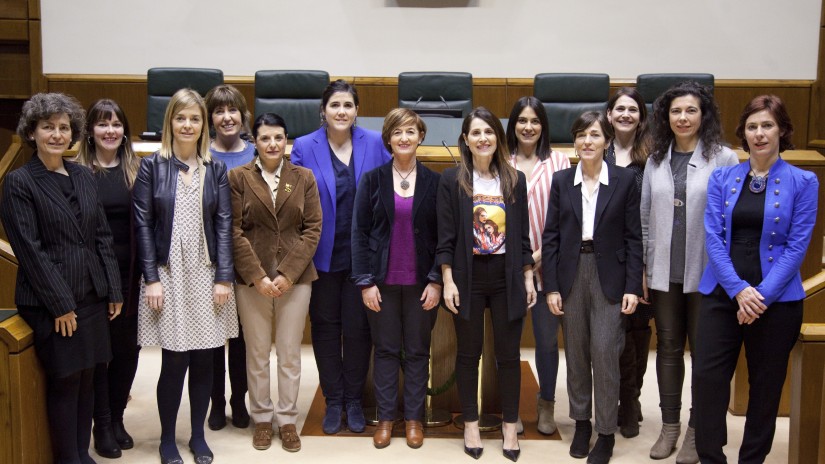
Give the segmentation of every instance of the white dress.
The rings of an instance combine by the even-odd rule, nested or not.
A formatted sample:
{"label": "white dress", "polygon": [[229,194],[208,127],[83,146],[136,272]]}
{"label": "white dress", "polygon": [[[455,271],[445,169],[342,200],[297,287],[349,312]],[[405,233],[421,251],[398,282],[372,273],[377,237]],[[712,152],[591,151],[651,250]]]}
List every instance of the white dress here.
{"label": "white dress", "polygon": [[209,262],[203,230],[202,209],[199,188],[200,178],[196,168],[189,186],[184,183],[183,176],[178,176],[176,190],[173,224],[168,264],[157,268],[163,291],[163,308],[159,311],[151,310],[146,301],[146,282],[141,278],[138,320],[138,341],[141,346],[158,346],[171,351],[184,351],[214,348],[224,345],[227,339],[238,336],[238,320],[234,292],[230,286],[230,297],[224,305],[215,304],[213,298],[215,267]]}

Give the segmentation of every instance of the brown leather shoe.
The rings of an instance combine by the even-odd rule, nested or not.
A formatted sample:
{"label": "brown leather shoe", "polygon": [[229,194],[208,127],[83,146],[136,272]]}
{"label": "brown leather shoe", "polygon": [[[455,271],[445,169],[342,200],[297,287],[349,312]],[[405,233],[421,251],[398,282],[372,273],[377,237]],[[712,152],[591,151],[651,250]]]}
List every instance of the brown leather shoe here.
{"label": "brown leather shoe", "polygon": [[373,443],[376,448],[381,449],[386,447],[390,444],[394,422],[381,420],[376,427],[376,429],[373,438]]}
{"label": "brown leather shoe", "polygon": [[278,428],[282,443],[282,448],[287,451],[292,452],[300,451],[301,447],[301,441],[294,424],[288,424]]}
{"label": "brown leather shoe", "polygon": [[405,425],[407,445],[412,448],[416,449],[422,447],[424,439],[423,428],[422,422],[418,421],[411,421],[406,421]]}
{"label": "brown leather shoe", "polygon": [[258,450],[265,450],[270,448],[273,434],[272,424],[268,422],[266,423],[256,423],[253,435],[253,447]]}

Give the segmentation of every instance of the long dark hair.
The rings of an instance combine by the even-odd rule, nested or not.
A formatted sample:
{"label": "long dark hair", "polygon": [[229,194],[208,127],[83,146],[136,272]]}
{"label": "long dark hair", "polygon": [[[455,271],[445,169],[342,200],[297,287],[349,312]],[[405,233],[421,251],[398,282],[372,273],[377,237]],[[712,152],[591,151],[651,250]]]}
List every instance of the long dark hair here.
{"label": "long dark hair", "polygon": [[119,168],[123,171],[127,187],[131,189],[137,174],[139,164],[139,160],[132,147],[129,122],[120,106],[114,101],[110,99],[101,99],[96,102],[88,109],[85,127],[85,132],[87,136],[85,143],[81,143],[75,161],[96,171],[100,169],[96,162],[96,145],[94,139],[94,127],[100,120],[109,120],[115,117],[123,124],[124,137],[117,151],[117,156],[120,160]]}
{"label": "long dark hair", "polygon": [[529,107],[534,110],[541,125],[541,132],[536,149],[536,156],[542,161],[546,159],[551,152],[548,119],[545,108],[539,99],[533,96],[526,96],[519,99],[514,105],[511,111],[506,132],[506,138],[511,154],[515,154],[518,147],[518,141],[515,127],[521,113],[525,108]]}
{"label": "long dark hair", "polygon": [[497,141],[497,148],[491,161],[490,170],[491,174],[498,177],[505,203],[515,203],[515,190],[518,178],[517,170],[508,162],[509,151],[504,131],[500,121],[494,114],[484,107],[477,107],[470,112],[463,121],[461,134],[457,140],[462,161],[459,165],[457,178],[459,185],[469,197],[473,197],[473,161],[472,154],[465,140],[472,121],[477,118],[485,122],[494,130]]}
{"label": "long dark hair", "polygon": [[676,98],[691,95],[699,99],[702,116],[699,137],[703,147],[703,157],[708,161],[721,151],[723,136],[718,107],[709,88],[694,81],[687,81],[675,85],[669,89],[654,102],[651,130],[651,157],[657,165],[664,159],[674,138],[673,132],[670,126],[669,113],[672,101]]}
{"label": "long dark hair", "polygon": [[642,95],[634,87],[622,87],[609,99],[606,112],[608,115],[614,108],[619,98],[623,96],[627,96],[635,101],[639,110],[639,123],[635,131],[631,155],[631,163],[643,166],[645,165],[649,152],[647,109]]}

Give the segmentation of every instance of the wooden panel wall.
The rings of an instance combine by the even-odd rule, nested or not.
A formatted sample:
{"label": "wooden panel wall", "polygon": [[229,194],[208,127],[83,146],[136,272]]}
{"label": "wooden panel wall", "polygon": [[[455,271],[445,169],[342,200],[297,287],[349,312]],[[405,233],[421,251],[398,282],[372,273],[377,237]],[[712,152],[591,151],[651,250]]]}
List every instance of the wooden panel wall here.
{"label": "wooden panel wall", "polygon": [[808,123],[810,138],[810,147],[819,150],[820,153],[825,154],[825,0],[823,0],[822,7],[822,11],[818,65],[817,80],[812,86],[810,99],[811,105]]}

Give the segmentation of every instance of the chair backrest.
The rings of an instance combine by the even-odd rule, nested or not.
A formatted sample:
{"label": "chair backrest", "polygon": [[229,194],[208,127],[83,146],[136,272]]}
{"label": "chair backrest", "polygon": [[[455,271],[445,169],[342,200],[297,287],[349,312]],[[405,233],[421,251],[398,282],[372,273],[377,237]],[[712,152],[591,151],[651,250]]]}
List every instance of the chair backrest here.
{"label": "chair backrest", "polygon": [[648,111],[648,115],[652,115],[652,107],[655,100],[671,87],[679,83],[687,81],[695,81],[710,88],[712,93],[714,89],[714,74],[698,73],[679,74],[673,73],[658,73],[656,74],[641,74],[637,76],[636,85],[637,89],[646,103]]}
{"label": "chair backrest", "polygon": [[548,115],[549,133],[551,142],[560,143],[570,143],[574,141],[570,132],[573,122],[583,113],[589,111],[604,111],[609,97],[609,75],[605,74],[571,73],[544,73],[535,75],[534,82],[534,96],[542,102]]}
{"label": "chair backrest", "polygon": [[255,73],[255,117],[267,112],[275,113],[283,117],[287,125],[289,139],[293,139],[310,133],[318,129],[320,125],[320,109],[323,92],[330,83],[329,75],[326,71],[306,70],[263,70]]}
{"label": "chair backrest", "polygon": [[161,131],[166,108],[173,94],[183,88],[191,88],[203,96],[212,88],[224,82],[223,72],[219,69],[197,68],[152,68],[147,71],[147,132],[157,132]]}
{"label": "chair backrest", "polygon": [[460,109],[464,118],[473,109],[472,86],[472,74],[457,72],[403,72],[398,75],[398,83],[399,107],[424,110],[429,109]]}

